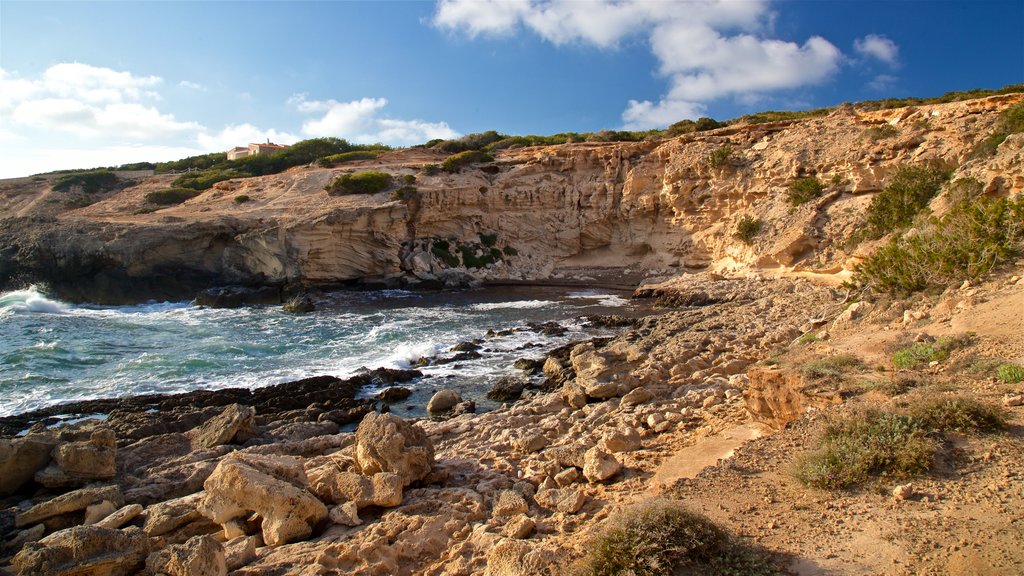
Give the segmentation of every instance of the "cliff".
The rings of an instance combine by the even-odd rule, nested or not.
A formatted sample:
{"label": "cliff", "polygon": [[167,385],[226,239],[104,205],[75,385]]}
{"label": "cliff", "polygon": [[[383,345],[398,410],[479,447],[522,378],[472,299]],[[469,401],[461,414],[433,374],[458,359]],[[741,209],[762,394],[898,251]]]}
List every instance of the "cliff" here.
{"label": "cliff", "polygon": [[[969,160],[972,149],[991,133],[1000,111],[1024,98],[1011,95],[963,102],[860,113],[847,105],[821,118],[729,127],[660,141],[629,143],[583,143],[501,150],[493,163],[472,165],[455,174],[424,174],[423,165],[441,162],[446,155],[427,149],[406,149],[332,169],[302,166],[277,175],[225,181],[179,205],[158,209],[145,201],[145,194],[170,187],[175,175],[133,177],[119,190],[92,195],[52,191],[53,176],[7,181],[0,185],[0,206],[6,216],[0,223],[0,286],[9,287],[35,281],[46,282],[63,297],[101,301],[190,296],[198,289],[219,284],[323,284],[367,280],[409,284],[479,280],[540,280],[563,276],[576,267],[604,267],[660,273],[749,269],[844,274],[851,266],[842,242],[855,230],[868,203],[900,166],[941,161],[982,182],[987,193],[1005,195],[1024,191],[1020,137],[1010,137],[992,158]],[[391,190],[368,196],[329,196],[323,188],[339,174],[368,168],[415,179],[416,192],[396,200]],[[785,193],[794,179],[813,176],[824,185],[823,195],[794,209]],[[762,231],[749,246],[733,235],[744,215],[762,218]],[[888,132],[872,134],[872,129],[887,125]],[[473,260],[466,270],[464,252]]]}

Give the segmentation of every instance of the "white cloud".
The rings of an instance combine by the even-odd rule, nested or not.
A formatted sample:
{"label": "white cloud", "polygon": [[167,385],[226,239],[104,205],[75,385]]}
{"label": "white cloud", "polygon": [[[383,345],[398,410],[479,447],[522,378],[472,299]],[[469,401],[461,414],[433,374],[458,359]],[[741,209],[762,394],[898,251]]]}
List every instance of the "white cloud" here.
{"label": "white cloud", "polygon": [[659,103],[631,100],[623,114],[624,125],[632,130],[659,127],[698,114],[704,110],[703,102],[727,96],[750,98],[760,93],[794,88],[821,83],[838,70],[843,58],[841,52],[824,38],[813,36],[802,44],[764,37],[764,31],[774,17],[765,1],[702,0],[685,2],[631,0],[582,2],[574,0],[440,0],[433,23],[440,28],[464,32],[470,36],[511,34],[523,26],[556,45],[577,42],[610,49],[630,36],[645,36],[659,62],[659,72],[669,78],[669,92]]}
{"label": "white cloud", "polygon": [[224,151],[236,146],[244,146],[250,143],[256,143],[270,141],[277,144],[293,144],[301,138],[286,132],[280,132],[274,129],[264,130],[250,124],[245,123],[238,125],[231,125],[226,127],[218,133],[214,134],[203,132],[198,135],[197,140],[200,146],[206,151]]}
{"label": "white cloud", "polygon": [[183,80],[178,83],[179,88],[180,87],[198,91],[205,92],[206,88],[202,85],[198,83],[192,82],[187,80]]}
{"label": "white cloud", "polygon": [[898,78],[894,76],[885,74],[880,74],[874,78],[868,83],[868,87],[873,90],[879,92],[888,92],[893,88],[898,80]]}
{"label": "white cloud", "polygon": [[857,53],[866,58],[873,58],[878,60],[893,67],[898,66],[899,47],[890,39],[882,35],[870,34],[862,38],[856,39],[854,43],[854,48]]}
{"label": "white cloud", "polygon": [[370,143],[379,142],[394,145],[409,145],[422,143],[435,138],[451,139],[461,135],[444,122],[427,122],[420,120],[405,120],[389,118],[381,115],[381,111],[388,104],[385,98],[364,98],[347,102],[307,100],[305,95],[298,94],[291,97],[288,102],[301,112],[319,116],[303,123],[302,134],[313,137],[331,136],[344,138],[359,143]]}
{"label": "white cloud", "polygon": [[62,132],[88,138],[101,137],[112,140],[158,140],[170,138],[200,129],[199,123],[178,121],[174,117],[142,102],[146,100],[159,100],[159,95],[149,89],[161,83],[161,79],[154,76],[136,76],[129,73],[77,63],[64,63],[51,66],[36,79],[17,78],[0,69],[0,114],[15,127],[21,126],[38,130]]}

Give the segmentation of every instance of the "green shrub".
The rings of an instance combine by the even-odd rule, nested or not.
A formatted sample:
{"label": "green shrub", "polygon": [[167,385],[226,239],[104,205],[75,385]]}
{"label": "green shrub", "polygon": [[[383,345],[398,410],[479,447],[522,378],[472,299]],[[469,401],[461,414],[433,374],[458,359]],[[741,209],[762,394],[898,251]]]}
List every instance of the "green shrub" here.
{"label": "green shrub", "polygon": [[679,502],[654,498],[626,508],[608,520],[607,527],[586,546],[589,553],[573,567],[570,573],[576,576],[657,576],[673,574],[732,575],[764,576],[785,574],[773,566],[764,553],[740,543],[705,517],[688,510]]}
{"label": "green shrub", "polygon": [[78,187],[86,194],[91,194],[112,189],[118,185],[119,179],[114,172],[107,170],[96,170],[66,175],[57,178],[52,188],[53,191],[63,192],[72,190],[73,188]]}
{"label": "green shrub", "polygon": [[934,457],[935,445],[920,421],[910,416],[875,410],[867,410],[835,419],[825,427],[817,449],[798,458],[794,471],[797,479],[807,485],[820,488],[839,489],[866,481],[874,474],[902,478],[925,472],[931,467]]}
{"label": "green shrub", "polygon": [[864,237],[871,239],[877,239],[894,230],[909,225],[917,214],[927,207],[928,203],[938,194],[942,187],[948,180],[952,172],[949,168],[937,165],[904,166],[898,170],[890,182],[872,200],[867,209]]}
{"label": "green shrub", "polygon": [[168,189],[147,193],[144,198],[146,202],[159,205],[174,205],[182,203],[200,194],[200,192],[192,189],[184,188],[172,188]]}
{"label": "green shrub", "polygon": [[1024,367],[1010,363],[1005,363],[1000,365],[996,369],[996,377],[1003,382],[1007,384],[1016,384],[1024,381]]}
{"label": "green shrub", "polygon": [[837,354],[837,355],[821,357],[805,364],[802,368],[802,373],[808,378],[813,380],[837,382],[841,380],[849,370],[861,365],[861,361],[857,357],[846,354]]}
{"label": "green shrub", "polygon": [[380,151],[358,150],[323,157],[318,159],[317,163],[320,167],[327,168],[331,168],[339,164],[355,161],[364,160],[372,160],[378,158],[381,152]]}
{"label": "green shrub", "polygon": [[251,199],[248,195],[242,194],[234,197],[233,201],[238,204],[241,204],[250,201]]}
{"label": "green shrub", "polygon": [[746,115],[739,118],[733,122],[740,123],[756,124],[783,121],[800,120],[828,115],[833,109],[831,108],[822,108],[813,110],[799,111],[768,111]]}
{"label": "green shrub", "polygon": [[430,164],[425,164],[420,168],[424,175],[431,176],[438,174],[441,170],[441,168],[438,164],[428,163]]}
{"label": "green shrub", "polygon": [[748,245],[752,245],[756,236],[761,232],[763,223],[761,219],[749,215],[745,215],[738,221],[734,237]]}
{"label": "green shrub", "polygon": [[495,246],[497,242],[498,237],[497,233],[481,233],[479,236],[481,242],[484,246],[491,247]]}
{"label": "green shrub", "polygon": [[824,189],[823,185],[816,177],[805,177],[794,180],[790,183],[788,189],[788,195],[790,202],[794,207],[810,201],[820,196]]}
{"label": "green shrub", "polygon": [[705,162],[709,167],[716,168],[724,167],[729,165],[733,154],[733,148],[728,145],[724,145],[709,153],[705,161]]}
{"label": "green shrub", "polygon": [[436,257],[444,262],[449,268],[455,268],[459,266],[459,261],[457,256],[451,253],[450,248],[450,243],[446,240],[433,240],[431,248],[431,253]]}
{"label": "green shrub", "polygon": [[991,198],[983,197],[971,200],[962,199],[954,203],[946,214],[938,218],[932,218],[911,237],[896,237],[888,244],[879,248],[857,267],[853,280],[856,284],[895,294],[908,294],[933,286],[938,287],[967,280],[976,280],[1013,258],[1024,249],[1024,199]]}
{"label": "green shrub", "polygon": [[406,174],[402,176],[401,180],[404,185],[408,185],[410,186],[416,183],[416,176],[412,174]]}
{"label": "green shrub", "polygon": [[176,188],[186,188],[200,191],[208,189],[218,182],[236,178],[240,178],[249,176],[248,174],[232,169],[217,169],[213,168],[199,172],[189,173],[181,176],[174,180],[173,185]]}
{"label": "green shrub", "polygon": [[440,168],[446,172],[453,173],[459,172],[464,167],[476,163],[493,162],[493,157],[489,154],[484,152],[472,150],[454,154],[445,159]]}
{"label": "green shrub", "polygon": [[388,188],[392,185],[393,178],[390,174],[378,171],[362,171],[353,173],[343,174],[339,176],[325,188],[330,195],[365,194],[372,194],[380,192]]}
{"label": "green shrub", "polygon": [[503,254],[507,256],[517,256],[518,254],[518,250],[511,246],[505,246],[502,250]]}
{"label": "green shrub", "polygon": [[490,251],[483,251],[480,256],[475,255],[479,247],[471,244],[459,245],[463,267],[469,268],[483,268],[501,259],[501,252],[495,249]]}
{"label": "green shrub", "polygon": [[925,428],[935,432],[955,431],[960,432],[988,432],[1003,429],[1006,425],[1006,415],[1000,407],[971,397],[961,395],[943,396],[928,395],[921,397],[910,404],[907,409],[908,415],[920,421]]}
{"label": "green shrub", "polygon": [[798,338],[797,343],[803,345],[808,345],[820,341],[820,339],[817,335],[812,332],[807,332]]}
{"label": "green shrub", "polygon": [[404,201],[413,198],[417,191],[417,187],[409,185],[404,185],[392,192],[390,199]]}
{"label": "green shrub", "polygon": [[893,137],[899,134],[899,130],[895,126],[885,123],[880,125],[871,127],[864,130],[862,137],[873,142]]}
{"label": "green shrub", "polygon": [[493,130],[483,132],[470,134],[454,140],[439,140],[428,142],[426,146],[451,154],[469,151],[478,151],[482,150],[487,146],[507,138],[509,135],[501,134]]}
{"label": "green shrub", "polygon": [[1024,132],[1024,102],[1010,107],[1002,112],[994,127],[992,134],[985,138],[976,145],[969,156],[971,158],[983,158],[995,155],[998,148],[1009,135]]}
{"label": "green shrub", "polygon": [[1024,92],[1024,83],[1015,85],[1009,85],[999,89],[977,89],[965,91],[948,92],[938,97],[929,97],[925,98],[915,97],[899,99],[892,98],[880,100],[859,102],[855,105],[858,110],[876,110],[932,104],[948,103],[997,95]]}
{"label": "green shrub", "polygon": [[942,362],[949,358],[951,352],[968,346],[974,341],[974,334],[969,334],[954,336],[942,336],[933,343],[919,342],[896,351],[892,356],[893,365],[897,368],[906,369],[918,369],[926,366],[932,362]]}

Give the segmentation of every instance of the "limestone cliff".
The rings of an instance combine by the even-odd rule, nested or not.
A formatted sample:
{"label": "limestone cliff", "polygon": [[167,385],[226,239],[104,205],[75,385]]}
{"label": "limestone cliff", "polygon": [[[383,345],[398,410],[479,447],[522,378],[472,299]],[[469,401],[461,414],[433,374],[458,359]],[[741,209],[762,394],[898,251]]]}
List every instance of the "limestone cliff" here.
{"label": "limestone cliff", "polygon": [[[225,181],[181,205],[155,210],[143,200],[146,193],[169,187],[174,175],[140,177],[121,190],[86,198],[51,191],[52,176],[0,182],[0,205],[6,217],[0,223],[0,286],[45,280],[66,297],[105,301],[186,295],[199,288],[215,284],[330,283],[367,279],[409,283],[549,278],[570,267],[591,266],[673,271],[760,268],[841,272],[850,256],[842,247],[872,197],[899,166],[939,160],[982,182],[988,194],[1024,193],[1023,138],[1010,136],[993,157],[969,160],[971,149],[990,134],[1000,111],[1024,98],[1012,95],[962,102],[861,113],[846,105],[820,118],[751,125],[740,125],[659,141],[632,143],[581,143],[500,151],[494,163],[465,168],[459,173],[426,175],[421,166],[442,161],[445,155],[428,149],[407,149],[332,169],[302,166],[277,175]],[[323,189],[337,174],[370,168],[415,178],[416,192],[397,200],[390,191],[368,196],[329,196]],[[821,197],[793,209],[787,200],[786,189],[795,178],[814,176],[826,186]],[[746,215],[761,217],[764,229],[749,246],[733,237],[737,222]],[[887,124],[892,127],[879,139],[869,129]]]}

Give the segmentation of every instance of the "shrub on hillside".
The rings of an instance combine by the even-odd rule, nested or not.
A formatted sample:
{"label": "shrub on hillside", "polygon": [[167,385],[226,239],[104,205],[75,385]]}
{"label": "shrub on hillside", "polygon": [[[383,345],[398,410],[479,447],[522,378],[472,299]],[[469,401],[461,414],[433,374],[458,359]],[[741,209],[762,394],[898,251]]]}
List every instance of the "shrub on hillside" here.
{"label": "shrub on hillside", "polygon": [[493,157],[489,154],[484,152],[472,150],[454,154],[445,159],[440,168],[449,173],[455,173],[460,171],[464,167],[476,163],[493,162]]}
{"label": "shrub on hillside", "polygon": [[734,237],[748,245],[752,245],[756,236],[762,231],[763,224],[761,219],[749,215],[745,215],[738,221]]}
{"label": "shrub on hillside", "polygon": [[118,185],[119,179],[115,173],[106,169],[92,171],[82,172],[61,176],[56,179],[52,189],[54,191],[63,192],[70,191],[77,187],[84,193],[91,194],[112,189]]}
{"label": "shrub on hillside", "polygon": [[705,161],[706,165],[712,168],[718,168],[728,166],[732,158],[734,150],[730,145],[724,145],[709,153]]}
{"label": "shrub on hillside", "polygon": [[956,201],[947,213],[940,217],[932,218],[918,229],[915,234],[893,238],[891,242],[879,248],[856,268],[853,280],[856,284],[895,294],[907,294],[933,287],[939,287],[968,280],[976,280],[1002,265],[1024,250],[1024,199],[1018,199],[980,197],[973,199],[964,198]]}
{"label": "shrub on hillside", "polygon": [[824,189],[823,184],[816,178],[812,176],[795,179],[789,184],[788,191],[788,197],[792,206],[797,206],[806,203],[820,196]]}
{"label": "shrub on hillside", "polygon": [[907,412],[910,416],[919,420],[925,428],[938,432],[955,431],[963,433],[988,432],[1000,430],[1006,427],[1007,422],[1005,413],[999,406],[964,395],[929,395],[918,398],[907,407]]}
{"label": "shrub on hillside", "polygon": [[872,200],[868,207],[866,215],[866,224],[863,234],[865,238],[872,239],[880,238],[890,232],[910,224],[915,216],[927,207],[928,203],[936,196],[950,177],[952,170],[943,165],[922,165],[901,167],[886,186]]}
{"label": "shrub on hillside", "polygon": [[1002,363],[996,369],[996,377],[1001,381],[1007,384],[1016,384],[1024,381],[1024,367],[1011,363]]}
{"label": "shrub on hillside", "polygon": [[896,127],[887,123],[865,129],[862,135],[864,138],[873,142],[893,137],[898,135],[899,131]]}
{"label": "shrub on hillside", "polygon": [[374,194],[385,190],[392,185],[393,179],[390,174],[378,171],[364,171],[340,175],[324,189],[331,195],[364,194]]}
{"label": "shrub on hillside", "polygon": [[200,194],[200,192],[189,188],[173,188],[147,193],[144,198],[147,203],[159,205],[174,205],[182,203]]}
{"label": "shrub on hillside", "polygon": [[377,158],[381,152],[368,150],[358,150],[324,157],[318,159],[317,164],[323,168],[330,168],[343,163],[361,160],[372,160]]}
{"label": "shrub on hillside", "polygon": [[971,158],[983,158],[995,155],[998,148],[1006,139],[1009,135],[1024,132],[1024,102],[1010,107],[1002,112],[993,129],[993,133],[981,141],[975,146],[970,155]]}
{"label": "shrub on hillside", "polygon": [[248,195],[242,194],[234,197],[233,201],[237,204],[241,204],[250,201],[251,199]]}

